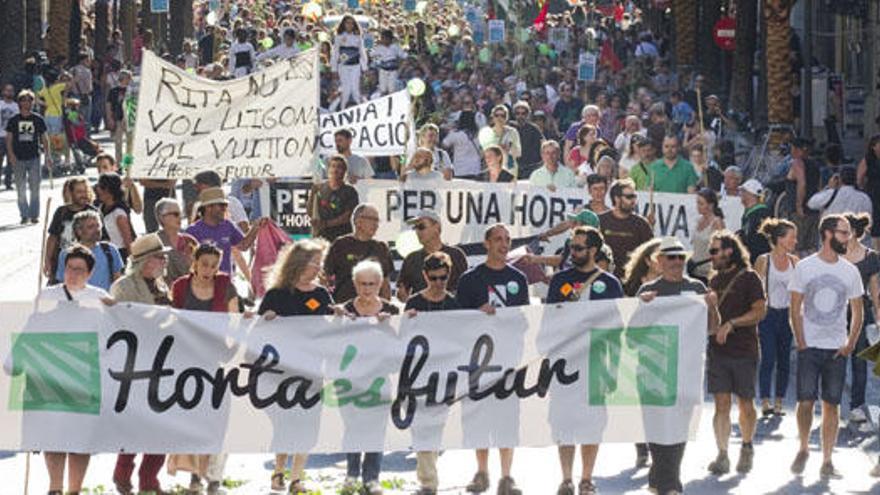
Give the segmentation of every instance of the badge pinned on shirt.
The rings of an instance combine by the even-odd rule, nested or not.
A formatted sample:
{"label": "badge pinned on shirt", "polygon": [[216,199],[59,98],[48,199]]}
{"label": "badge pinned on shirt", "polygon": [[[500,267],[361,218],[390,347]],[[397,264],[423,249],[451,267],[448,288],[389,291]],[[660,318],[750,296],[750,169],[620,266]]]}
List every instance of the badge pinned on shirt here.
{"label": "badge pinned on shirt", "polygon": [[606,283],[600,280],[598,280],[593,283],[591,287],[592,291],[598,294],[603,294],[605,291],[607,287]]}
{"label": "badge pinned on shirt", "polygon": [[518,282],[514,281],[511,281],[507,283],[507,292],[512,295],[517,295],[520,289]]}

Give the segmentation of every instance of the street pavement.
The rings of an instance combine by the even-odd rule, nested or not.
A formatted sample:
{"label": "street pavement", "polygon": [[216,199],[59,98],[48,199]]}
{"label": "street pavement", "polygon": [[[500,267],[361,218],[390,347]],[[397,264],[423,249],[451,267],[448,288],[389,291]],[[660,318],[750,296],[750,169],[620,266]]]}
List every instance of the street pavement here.
{"label": "street pavement", "polygon": [[[869,422],[860,425],[847,423],[848,413],[843,412],[834,462],[844,479],[823,481],[818,477],[821,460],[817,415],[811,437],[811,454],[804,476],[793,476],[788,469],[798,447],[793,398],[794,378],[791,379],[785,416],[759,420],[755,445],[755,468],[747,475],[729,474],[719,478],[708,474],[706,467],[716,454],[712,425],[713,406],[710,397],[706,400],[696,439],[688,444],[682,468],[685,493],[702,494],[740,493],[745,494],[772,493],[794,494],[809,493],[880,493],[880,480],[868,476],[880,450],[876,434],[880,388],[877,377],[871,375],[868,386]],[[0,190],[0,301],[32,299],[37,293],[40,250],[45,210],[38,225],[19,226],[15,191]],[[606,444],[601,447],[593,479],[601,494],[647,493],[647,469],[634,469],[635,449],[631,444]],[[517,449],[512,474],[525,494],[554,494],[561,479],[556,448]],[[268,494],[273,454],[230,455],[226,470],[227,494]],[[462,494],[475,469],[474,454],[469,451],[447,451],[442,454],[438,464],[441,483],[440,492]],[[399,452],[385,455],[382,478],[387,494],[410,493],[417,489],[414,452]],[[341,486],[345,471],[344,455],[315,455],[307,465],[308,485],[321,493],[336,493]],[[25,454],[0,453],[0,495],[24,493],[27,458]],[[112,473],[116,455],[100,454],[92,458],[85,484],[90,494],[113,494]],[[30,454],[29,493],[38,494],[47,492],[48,481],[42,455]],[[47,179],[42,182],[42,201],[51,196],[53,210],[60,204],[62,179],[55,178],[53,189]],[[161,480],[166,489],[188,485],[188,474],[179,474],[176,478],[163,473]],[[730,448],[731,462],[735,465],[740,449],[739,430],[734,426]],[[500,470],[497,457],[494,451],[490,460],[492,486],[494,491]],[[848,411],[849,384],[847,386],[842,411]],[[576,479],[580,472],[578,460],[575,470]]]}

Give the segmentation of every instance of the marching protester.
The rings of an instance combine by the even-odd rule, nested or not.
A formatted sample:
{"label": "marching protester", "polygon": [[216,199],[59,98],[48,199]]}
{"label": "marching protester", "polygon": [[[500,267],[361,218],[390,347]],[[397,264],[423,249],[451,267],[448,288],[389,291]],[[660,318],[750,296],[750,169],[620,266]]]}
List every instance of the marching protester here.
{"label": "marching protester", "polygon": [[[213,244],[203,243],[194,250],[191,272],[175,280],[171,286],[172,306],[179,309],[236,313],[239,309],[238,297],[235,287],[228,274],[218,271],[223,251]],[[206,479],[208,483],[206,494],[211,495],[219,494],[227,454],[205,455],[195,455],[175,454],[168,457],[168,470],[173,475],[178,469],[192,472],[189,491],[200,492],[202,488],[201,478]]]}
{"label": "marching protester", "polygon": [[[502,224],[495,224],[485,229],[484,243],[487,253],[486,261],[470,269],[461,276],[456,297],[459,306],[464,309],[477,309],[489,315],[495,314],[496,308],[520,306],[529,304],[528,284],[524,274],[507,263],[507,256],[511,246],[511,238],[507,227]],[[514,448],[499,448],[501,476],[498,486],[498,495],[519,495],[521,491],[510,474],[514,455]],[[489,449],[478,449],[476,453],[477,471],[467,488],[467,492],[482,493],[488,490],[490,483],[488,469]]]}
{"label": "marching protester", "polygon": [[811,196],[807,201],[807,208],[818,212],[823,216],[830,214],[864,213],[870,216],[873,210],[873,206],[871,198],[863,192],[856,189],[856,171],[850,167],[843,167],[838,174],[831,177],[827,187]]}
{"label": "marching protester", "polygon": [[[130,177],[123,176],[123,199],[125,204],[134,212],[138,214],[143,214],[144,203],[141,194]],[[112,173],[120,174],[120,169],[113,156],[108,153],[100,153],[95,158],[95,166],[98,172],[99,176],[106,173]]]}
{"label": "marching protester", "polygon": [[556,191],[561,188],[565,188],[576,187],[575,174],[568,167],[562,166],[559,161],[559,144],[555,141],[543,141],[540,146],[542,165],[531,173],[529,180],[530,185],[541,187],[546,187],[551,191]]}
{"label": "marching protester", "polygon": [[401,181],[411,184],[409,185],[435,182],[445,179],[442,173],[434,169],[433,162],[433,153],[429,150],[425,148],[418,148],[412,156],[405,172],[401,177]]}
{"label": "marching protester", "polygon": [[64,204],[56,209],[48,226],[45,251],[43,258],[43,268],[44,274],[51,284],[59,280],[54,277],[57,266],[57,260],[60,252],[62,252],[76,241],[73,220],[77,213],[87,210],[97,211],[92,204],[94,200],[93,193],[88,181],[85,177],[78,176],[67,179],[62,187],[63,194],[67,199]]}
{"label": "marching protester", "polygon": [[[420,312],[438,311],[459,309],[458,303],[453,295],[446,289],[455,268],[454,263],[450,255],[443,251],[434,251],[421,258],[422,289],[415,292],[406,300],[405,311],[410,317],[414,317]],[[436,495],[439,485],[437,470],[438,451],[418,451],[417,456],[417,476],[420,486],[417,495]]]}
{"label": "marching protester", "polygon": [[[557,272],[550,281],[547,299],[547,304],[575,301],[613,299],[625,297],[619,279],[597,267],[596,259],[604,243],[602,236],[595,227],[578,226],[572,230],[569,246],[571,251],[570,260],[573,267]],[[581,445],[582,474],[577,493],[583,495],[590,495],[597,491],[592,479],[592,475],[599,448],[599,444]],[[574,495],[575,491],[572,479],[572,469],[575,453],[575,446],[561,445],[558,450],[563,477],[562,483],[557,491],[557,495]]]}
{"label": "marching protester", "polygon": [[199,243],[194,237],[181,231],[182,221],[182,211],[179,203],[176,199],[162,198],[155,205],[155,216],[159,223],[160,228],[156,233],[165,245],[171,248],[167,256],[166,277],[173,281],[189,273],[192,262],[193,253]]}
{"label": "marching protester", "polygon": [[635,183],[629,179],[622,179],[614,182],[610,187],[609,194],[612,204],[612,209],[599,215],[600,225],[600,230],[606,243],[611,247],[617,268],[615,275],[620,278],[633,250],[653,237],[653,230],[647,220],[636,212],[636,208],[638,196],[635,191]]}
{"label": "marching protester", "polygon": [[[163,275],[167,260],[166,255],[169,249],[156,234],[147,234],[136,239],[132,244],[127,268],[124,275],[113,283],[110,289],[110,293],[114,299],[120,302],[133,302],[161,306],[170,306],[172,301]],[[165,461],[165,454],[144,454],[142,458],[138,474],[139,492],[162,492],[157,476]],[[118,455],[113,477],[113,481],[118,492],[123,495],[132,494],[131,476],[134,470],[136,454],[125,453]]]}
{"label": "marching protester", "polygon": [[436,211],[429,209],[423,209],[418,212],[416,216],[408,221],[415,231],[422,247],[418,250],[408,254],[403,261],[397,281],[397,296],[400,301],[408,302],[411,297],[428,286],[424,276],[424,264],[428,256],[434,253],[441,252],[449,257],[450,264],[444,286],[444,290],[455,293],[457,289],[460,276],[468,269],[468,263],[465,253],[458,247],[444,244],[441,237],[442,229],[442,221]]}
{"label": "marching protester", "polygon": [[104,228],[110,241],[119,248],[123,261],[127,259],[131,244],[134,239],[134,230],[131,225],[130,210],[124,202],[124,193],[122,187],[122,178],[115,173],[101,174],[95,189],[97,201],[100,205],[100,209],[103,219]]}
{"label": "marching protester", "polygon": [[[515,119],[512,125],[519,135],[521,143],[522,153],[519,162],[519,172],[518,176],[523,179],[530,179],[531,174],[539,167],[543,160],[543,145],[545,138],[542,131],[533,123],[529,121],[531,114],[531,107],[527,101],[519,100],[513,106],[513,110]],[[556,160],[558,163],[560,151],[556,140],[551,141],[557,144]]]}
{"label": "marching protester", "polygon": [[[752,263],[760,256],[770,251],[770,247],[766,238],[760,231],[760,227],[766,219],[772,216],[770,209],[764,202],[764,186],[755,179],[750,179],[739,187],[741,202],[744,208],[740,229],[737,234],[746,249]],[[799,238],[798,245],[803,249],[809,249],[808,246],[801,245]]]}
{"label": "marching protester", "polygon": [[[442,145],[452,151],[453,158],[454,177],[464,179],[476,179],[483,171],[482,154],[478,139],[478,128],[474,111],[465,110],[460,112],[455,128],[451,130],[442,141]],[[469,104],[474,105],[471,99]]]}
{"label": "marching protester", "polygon": [[234,32],[235,39],[229,47],[229,65],[228,70],[231,75],[236,78],[244,77],[252,72],[255,68],[257,54],[253,46],[248,40],[248,33],[244,28],[238,28]]}
{"label": "marching protester", "polygon": [[131,154],[133,146],[133,130],[129,128],[125,104],[128,88],[132,80],[132,73],[127,70],[120,70],[117,84],[108,91],[106,102],[106,108],[104,113],[106,126],[113,138],[116,163],[122,163],[123,154]]}
{"label": "marching protester", "polygon": [[249,249],[256,238],[259,229],[269,218],[264,218],[259,221],[256,228],[252,228],[245,234],[234,224],[225,218],[229,202],[224,191],[220,188],[207,188],[199,194],[197,210],[201,218],[187,228],[186,232],[200,242],[211,241],[224,252],[220,262],[220,272],[231,273],[232,265],[231,260],[233,247],[243,251]]}
{"label": "marching protester", "polygon": [[714,334],[709,336],[706,370],[708,392],[714,396],[715,412],[713,423],[718,454],[715,460],[709,464],[709,471],[717,476],[729,472],[728,446],[731,429],[730,415],[732,396],[736,396],[739,409],[739,426],[742,437],[742,446],[736,469],[740,473],[747,473],[752,470],[754,454],[753,440],[757,418],[754,406],[756,375],[759,356],[757,326],[766,313],[766,297],[761,279],[751,268],[748,252],[738,237],[727,231],[713,233],[709,251],[715,273],[710,280],[710,288],[718,294],[719,325]]}
{"label": "marching protester", "polygon": [[307,207],[311,223],[312,235],[333,242],[338,238],[352,232],[352,212],[359,202],[357,190],[344,182],[348,167],[348,163],[345,157],[341,155],[334,155],[328,159],[327,179],[325,182],[313,184],[308,199]]}
{"label": "marching protester", "polygon": [[[53,166],[48,137],[46,124],[42,116],[33,112],[35,97],[31,90],[22,90],[17,97],[19,113],[9,118],[6,127],[5,143],[7,160],[13,169],[18,208],[22,225],[29,223],[35,224],[39,222],[40,200],[40,181],[41,177],[40,158],[40,145],[45,155],[45,164],[48,169]],[[47,268],[50,274],[52,268]]]}
{"label": "marching protester", "polygon": [[[101,240],[103,225],[101,217],[99,213],[89,209],[85,209],[74,215],[72,225],[76,244],[87,249],[93,254],[94,264],[90,270],[90,275],[88,280],[90,285],[109,291],[111,286],[121,275],[125,265],[117,246],[112,243]],[[62,250],[57,263],[57,269],[54,275],[54,280],[63,280],[66,267],[65,258],[67,250]]]}
{"label": "marching protester", "polygon": [[662,145],[662,157],[653,163],[650,168],[650,181],[655,192],[680,193],[692,193],[696,191],[696,186],[699,179],[692,164],[679,155],[680,143],[677,135],[668,135],[663,138]]}
{"label": "marching protester", "polygon": [[[851,366],[850,410],[848,420],[852,423],[862,423],[868,420],[864,410],[868,377],[868,362],[864,359],[856,356],[869,347],[866,326],[876,323],[876,312],[880,304],[880,253],[871,248],[865,247],[865,236],[869,231],[871,220],[866,213],[847,213],[845,217],[849,223],[853,234],[847,245],[847,252],[843,257],[857,268],[860,275],[865,292],[863,300],[863,322],[862,329],[850,358]],[[853,317],[850,311],[849,318]]]}
{"label": "marching protester", "polygon": [[484,149],[484,150],[491,146],[498,146],[503,151],[501,163],[505,171],[509,171],[512,175],[517,176],[517,167],[518,161],[522,153],[522,149],[519,134],[513,126],[508,125],[509,117],[509,111],[507,106],[501,105],[496,105],[491,111],[491,121],[490,132],[480,131],[480,140],[482,141],[486,135],[485,142],[481,142]]}
{"label": "marching protester", "polygon": [[[278,316],[315,315],[329,315],[334,313],[334,301],[328,290],[317,283],[326,246],[322,241],[304,240],[289,245],[280,253],[272,270],[272,282],[261,303],[257,312],[267,320],[272,320]],[[309,455],[303,453],[293,455],[289,493],[295,494],[311,492],[305,487],[304,469]],[[284,473],[288,458],[288,454],[276,454],[274,468],[271,478],[271,490],[280,491],[285,490]]]}
{"label": "marching protester", "polygon": [[379,226],[380,221],[378,209],[374,205],[363,203],[354,208],[351,217],[351,223],[353,227],[353,233],[338,238],[331,244],[324,261],[324,272],[329,282],[333,287],[332,291],[335,301],[348,301],[354,297],[356,288],[353,277],[353,268],[360,262],[366,260],[373,260],[379,263],[385,276],[378,290],[381,297],[385,299],[390,299],[390,275],[393,270],[393,266],[390,251],[386,243],[374,239]]}
{"label": "marching protester", "polygon": [[[438,147],[440,135],[440,130],[436,124],[428,123],[421,127],[418,134],[418,144],[420,148],[424,148],[432,152],[433,158],[433,165],[434,169],[441,173],[446,180],[451,180],[454,174],[454,167],[451,159],[448,153],[443,149]],[[380,178],[377,173],[376,178]]]}
{"label": "marching protester", "polygon": [[257,55],[255,60],[260,61],[276,59],[285,60],[295,57],[300,52],[296,44],[296,31],[292,28],[288,28],[283,30],[283,42]]}
{"label": "marching protester", "polygon": [[[790,371],[790,361],[792,336],[789,313],[790,297],[788,289],[795,267],[799,260],[795,254],[797,239],[797,227],[793,223],[786,220],[769,218],[762,223],[760,231],[768,240],[771,246],[771,251],[758,257],[754,268],[757,274],[762,278],[767,299],[767,313],[759,325],[760,354],[759,388],[762,416],[783,415],[783,400],[786,395]],[[775,402],[771,408],[770,402],[770,394],[775,373]]]}
{"label": "marching protester", "polygon": [[[809,455],[808,449],[815,400],[822,399],[821,451],[823,456],[820,472],[822,478],[840,478],[841,474],[832,463],[832,453],[838,437],[839,407],[845,382],[847,358],[856,347],[862,328],[864,307],[863,302],[864,289],[858,269],[843,257],[847,251],[847,244],[853,235],[853,230],[845,216],[829,215],[821,219],[819,229],[822,245],[818,252],[802,260],[796,265],[789,287],[791,297],[790,316],[797,351],[797,418],[800,447],[791,467],[793,474],[800,474],[804,471]],[[826,298],[832,297],[841,303],[830,307],[817,301],[821,297]],[[847,310],[852,316],[847,325]]]}
{"label": "marching protester", "polygon": [[[709,292],[703,283],[686,275],[684,270],[688,254],[682,244],[674,237],[664,237],[659,242],[654,257],[659,265],[660,276],[649,280],[641,285],[636,294],[644,301],[649,303],[657,297],[673,296],[689,293],[705,296],[708,309],[708,329],[714,329],[718,326],[717,297],[714,292]],[[652,461],[648,476],[648,487],[660,495],[680,494],[684,492],[680,473],[686,442],[672,444],[648,443]]]}
{"label": "marching protester", "polygon": [[[0,168],[2,168],[2,179],[6,190],[11,190],[13,186],[13,178],[14,172],[12,163],[7,153],[6,136],[6,130],[9,120],[15,115],[19,113],[18,103],[15,99],[15,87],[11,84],[4,84],[0,93]],[[5,167],[3,162],[6,157]]]}
{"label": "marching protester", "polygon": [[505,156],[503,149],[497,145],[492,145],[485,148],[483,155],[484,161],[486,165],[486,170],[479,176],[479,180],[483,182],[496,183],[506,183],[515,182],[516,179],[514,175],[504,168]]}
{"label": "marching protester", "polygon": [[345,158],[347,166],[347,173],[346,177],[351,184],[355,184],[359,179],[368,179],[373,177],[375,173],[368,160],[361,156],[354,154],[351,150],[354,135],[350,129],[340,129],[334,132],[334,140],[337,153]]}
{"label": "marching protester", "polygon": [[693,269],[688,269],[689,274],[704,282],[708,280],[711,267],[711,259],[709,255],[709,245],[713,233],[725,229],[724,214],[719,205],[719,199],[717,193],[709,188],[702,188],[697,193],[696,198],[697,212],[700,216],[691,237],[691,244],[693,249],[692,262]]}
{"label": "marching protester", "polygon": [[[380,295],[380,291],[387,283],[387,278],[380,263],[369,259],[365,259],[356,263],[351,271],[351,275],[356,294],[343,305],[344,311],[356,317],[378,317],[380,321],[391,315],[399,314],[399,308]],[[346,453],[347,471],[345,486],[350,490],[354,487],[357,479],[362,478],[365,492],[369,495],[380,495],[384,492],[378,480],[381,469],[383,452],[367,452],[365,453]]]}

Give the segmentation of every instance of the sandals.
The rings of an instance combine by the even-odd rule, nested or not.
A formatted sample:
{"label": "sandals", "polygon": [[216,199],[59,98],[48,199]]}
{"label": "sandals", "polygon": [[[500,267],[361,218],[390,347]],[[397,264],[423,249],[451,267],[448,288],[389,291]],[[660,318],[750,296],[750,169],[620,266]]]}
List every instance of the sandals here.
{"label": "sandals", "polygon": [[271,477],[271,491],[285,491],[284,473],[282,472],[274,472]]}
{"label": "sandals", "polygon": [[305,486],[301,480],[295,480],[291,482],[291,483],[288,489],[288,494],[295,495],[302,494],[306,494],[311,491],[307,488]]}

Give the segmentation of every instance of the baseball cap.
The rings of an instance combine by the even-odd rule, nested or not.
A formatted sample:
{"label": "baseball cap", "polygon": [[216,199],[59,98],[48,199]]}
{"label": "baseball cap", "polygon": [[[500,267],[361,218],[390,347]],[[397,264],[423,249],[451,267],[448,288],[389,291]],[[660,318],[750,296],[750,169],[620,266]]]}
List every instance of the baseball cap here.
{"label": "baseball cap", "polygon": [[588,226],[592,227],[599,228],[599,220],[597,215],[592,211],[585,208],[580,211],[576,213],[568,214],[567,217],[568,220],[573,221],[580,225]]}
{"label": "baseball cap", "polygon": [[429,219],[437,223],[442,223],[439,214],[435,210],[431,209],[422,209],[412,218],[406,221],[407,225],[412,225],[417,224],[419,220],[424,219]]}
{"label": "baseball cap", "polygon": [[762,184],[758,180],[754,179],[750,179],[740,185],[738,189],[744,191],[748,192],[757,196],[761,196],[764,192],[764,188]]}

